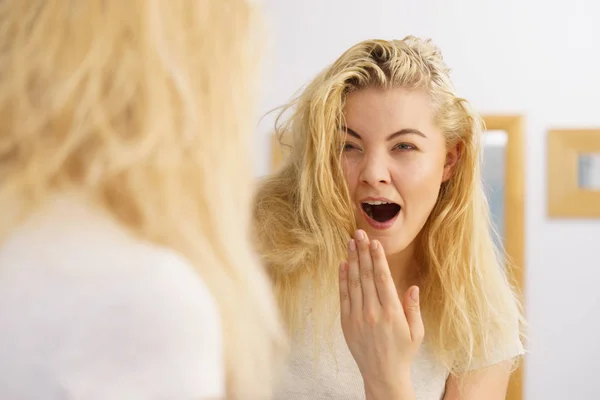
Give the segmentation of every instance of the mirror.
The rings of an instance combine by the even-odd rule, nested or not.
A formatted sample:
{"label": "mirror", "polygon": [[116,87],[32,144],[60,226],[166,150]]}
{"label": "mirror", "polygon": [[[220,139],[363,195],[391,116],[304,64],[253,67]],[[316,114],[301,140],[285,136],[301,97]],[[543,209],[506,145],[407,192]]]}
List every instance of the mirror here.
{"label": "mirror", "polygon": [[586,153],[578,155],[578,187],[582,189],[596,191],[600,190],[600,153]]}
{"label": "mirror", "polygon": [[485,191],[489,204],[493,226],[498,235],[498,240],[502,242],[497,244],[504,249],[505,246],[505,200],[506,148],[508,140],[507,133],[501,130],[488,130],[483,135],[483,153],[482,176]]}

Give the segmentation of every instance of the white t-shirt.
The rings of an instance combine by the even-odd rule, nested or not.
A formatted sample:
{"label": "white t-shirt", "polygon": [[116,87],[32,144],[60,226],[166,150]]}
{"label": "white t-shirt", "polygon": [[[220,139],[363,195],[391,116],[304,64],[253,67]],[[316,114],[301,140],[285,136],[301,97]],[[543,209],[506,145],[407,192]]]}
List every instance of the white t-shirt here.
{"label": "white t-shirt", "polygon": [[61,198],[53,201],[43,210],[29,219],[0,244],[0,399],[21,400],[96,399],[125,400],[224,398],[225,382],[220,318],[214,300],[198,275],[187,261],[173,252],[135,238],[107,215],[83,202]]}
{"label": "white t-shirt", "polygon": [[[327,399],[364,400],[365,396],[362,376],[345,341],[339,318],[335,321],[332,344],[323,337],[320,341],[317,353],[315,349],[314,332],[310,314],[306,330],[295,342],[292,347],[292,352],[288,368],[276,391],[275,400],[323,400]],[[411,377],[417,400],[442,400],[444,395],[446,382],[450,372],[435,359],[425,341],[421,346],[411,368]],[[523,354],[524,350],[517,333],[514,342],[508,343],[502,348],[498,348],[489,363],[490,365]]]}

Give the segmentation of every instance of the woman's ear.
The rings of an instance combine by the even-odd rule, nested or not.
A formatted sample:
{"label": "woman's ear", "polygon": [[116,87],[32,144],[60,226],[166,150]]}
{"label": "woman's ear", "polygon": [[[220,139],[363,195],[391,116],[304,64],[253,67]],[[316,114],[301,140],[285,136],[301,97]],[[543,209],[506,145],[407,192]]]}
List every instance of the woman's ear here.
{"label": "woman's ear", "polygon": [[446,155],[446,160],[444,165],[444,169],[443,173],[442,182],[448,181],[452,176],[459,161],[462,154],[462,143],[459,142],[451,147],[448,151]]}

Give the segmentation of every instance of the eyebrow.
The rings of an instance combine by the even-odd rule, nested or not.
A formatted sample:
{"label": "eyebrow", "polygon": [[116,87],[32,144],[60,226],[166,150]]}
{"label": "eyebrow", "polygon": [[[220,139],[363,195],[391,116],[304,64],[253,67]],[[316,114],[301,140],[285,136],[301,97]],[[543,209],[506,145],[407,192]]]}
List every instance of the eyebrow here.
{"label": "eyebrow", "polygon": [[[389,135],[386,139],[388,141],[392,140],[400,136],[411,134],[415,134],[426,138],[426,135],[420,131],[416,129],[410,128],[406,128],[393,133]],[[341,129],[346,132],[350,135],[360,140],[362,140],[361,136],[353,130],[345,126],[342,126]]]}

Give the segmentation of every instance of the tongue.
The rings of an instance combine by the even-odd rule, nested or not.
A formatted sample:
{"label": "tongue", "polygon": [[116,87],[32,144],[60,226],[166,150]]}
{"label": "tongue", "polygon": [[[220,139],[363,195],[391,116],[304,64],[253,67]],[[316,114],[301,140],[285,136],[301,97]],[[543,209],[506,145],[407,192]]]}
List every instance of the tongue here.
{"label": "tongue", "polygon": [[375,220],[379,222],[385,222],[391,219],[396,216],[396,215],[400,210],[400,206],[396,204],[383,204],[379,205],[371,205],[371,217]]}

